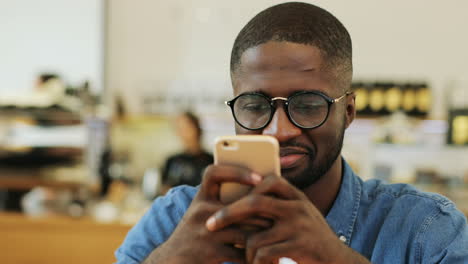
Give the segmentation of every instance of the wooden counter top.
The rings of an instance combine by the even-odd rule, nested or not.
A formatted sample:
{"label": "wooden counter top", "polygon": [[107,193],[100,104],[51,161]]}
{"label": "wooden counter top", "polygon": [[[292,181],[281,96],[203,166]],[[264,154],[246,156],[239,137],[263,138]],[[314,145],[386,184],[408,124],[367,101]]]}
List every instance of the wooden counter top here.
{"label": "wooden counter top", "polygon": [[21,214],[7,213],[0,213],[0,254],[2,257],[1,263],[22,264],[49,264],[62,263],[73,264],[112,263],[115,261],[113,253],[122,242],[131,226],[116,224],[105,224],[97,223],[89,219],[74,219],[62,216],[57,216],[41,218],[33,218],[25,216]]}

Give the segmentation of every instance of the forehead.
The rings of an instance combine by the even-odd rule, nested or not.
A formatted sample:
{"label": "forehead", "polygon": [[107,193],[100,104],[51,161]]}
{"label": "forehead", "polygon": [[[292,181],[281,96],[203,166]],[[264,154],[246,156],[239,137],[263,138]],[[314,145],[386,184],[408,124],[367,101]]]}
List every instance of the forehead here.
{"label": "forehead", "polygon": [[319,91],[329,95],[333,93],[332,76],[326,69],[320,50],[314,46],[288,42],[277,42],[271,41],[264,44],[254,47],[248,49],[242,54],[238,68],[233,75],[234,94],[237,95],[242,93],[255,91],[265,93],[271,96],[287,96],[297,91],[310,90]]}

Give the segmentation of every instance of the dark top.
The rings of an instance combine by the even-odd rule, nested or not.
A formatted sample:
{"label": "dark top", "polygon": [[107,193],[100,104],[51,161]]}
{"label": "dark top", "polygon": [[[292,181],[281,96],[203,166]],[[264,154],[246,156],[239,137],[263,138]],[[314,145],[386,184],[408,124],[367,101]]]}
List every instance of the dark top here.
{"label": "dark top", "polygon": [[171,157],[167,160],[163,170],[162,176],[162,180],[165,185],[174,186],[182,185],[186,185],[195,186],[200,184],[202,177],[204,169],[209,165],[213,163],[213,156],[206,152],[202,152],[202,153],[195,155],[184,153],[175,155]]}

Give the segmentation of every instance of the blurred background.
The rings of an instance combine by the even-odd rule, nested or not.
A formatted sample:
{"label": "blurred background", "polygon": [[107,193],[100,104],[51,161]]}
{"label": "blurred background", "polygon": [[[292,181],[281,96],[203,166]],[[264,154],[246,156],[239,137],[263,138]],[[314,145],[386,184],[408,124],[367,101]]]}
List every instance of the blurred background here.
{"label": "blurred background", "polygon": [[[177,184],[195,184],[200,172],[212,159],[210,154],[215,136],[234,134],[232,115],[223,102],[232,97],[229,75],[229,58],[234,38],[247,21],[261,10],[282,1],[148,0],[41,0],[0,0],[0,163],[0,254],[4,263],[108,263],[113,261],[113,253],[129,229],[147,209],[153,199]],[[354,70],[353,86],[357,94],[358,118],[347,131],[343,152],[345,158],[363,179],[378,178],[391,182],[412,183],[424,190],[438,192],[452,199],[463,212],[468,213],[468,67],[467,2],[459,0],[447,1],[394,1],[388,2],[323,0],[310,2],[325,8],[339,18],[349,31],[353,40]]]}

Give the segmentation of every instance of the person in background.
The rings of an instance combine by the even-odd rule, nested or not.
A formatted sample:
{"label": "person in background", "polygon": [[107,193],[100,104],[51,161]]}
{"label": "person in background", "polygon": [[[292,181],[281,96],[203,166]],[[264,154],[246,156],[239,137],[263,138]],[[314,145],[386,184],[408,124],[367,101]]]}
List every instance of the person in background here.
{"label": "person in background", "polygon": [[[256,264],[378,263],[383,264],[407,263],[442,264],[468,263],[468,231],[466,218],[450,200],[438,194],[423,192],[407,184],[388,184],[376,179],[365,181],[355,174],[341,154],[344,135],[356,116],[355,95],[351,87],[353,67],[351,37],[342,23],[325,9],[306,3],[290,2],[276,5],[261,12],[248,22],[235,39],[231,55],[230,69],[234,98],[228,102],[234,115],[236,133],[274,136],[280,144],[281,176],[261,175],[239,166],[211,165],[205,171],[200,187],[183,186],[172,189],[166,196],[156,199],[150,209],[132,229],[116,253],[118,263],[173,264],[217,264],[225,262]],[[251,192],[233,203],[224,204],[219,201],[220,184],[234,182],[252,186]],[[247,224],[257,225],[258,229],[242,228]]]}
{"label": "person in background", "polygon": [[176,131],[182,142],[184,148],[183,152],[175,155],[168,158],[164,166],[162,174],[163,192],[172,187],[182,185],[198,186],[201,183],[203,171],[209,165],[213,163],[213,156],[202,148],[201,140],[202,136],[202,131],[199,120],[193,113],[187,111],[176,118]]}

